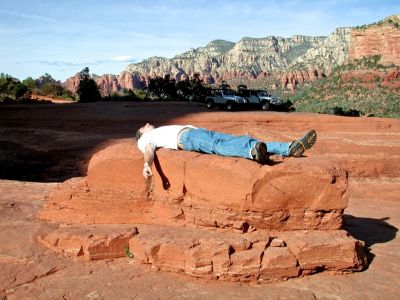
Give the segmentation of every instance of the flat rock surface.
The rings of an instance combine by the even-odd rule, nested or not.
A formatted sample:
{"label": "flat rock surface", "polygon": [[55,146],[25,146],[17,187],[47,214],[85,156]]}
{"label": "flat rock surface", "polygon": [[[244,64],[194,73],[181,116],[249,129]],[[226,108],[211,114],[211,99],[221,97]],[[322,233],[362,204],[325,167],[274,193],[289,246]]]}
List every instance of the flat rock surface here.
{"label": "flat rock surface", "polygon": [[[48,105],[0,106],[0,174],[2,179],[0,185],[0,299],[5,296],[9,299],[133,299],[176,299],[180,298],[199,299],[219,298],[234,299],[282,299],[338,299],[398,299],[400,292],[400,240],[397,233],[400,225],[400,168],[400,125],[398,120],[370,118],[350,118],[309,114],[265,112],[252,111],[229,113],[217,111],[208,112],[197,104],[170,104],[150,103],[143,106],[136,103],[106,103],[87,105]],[[147,121],[162,124],[187,123],[236,134],[248,134],[267,140],[291,140],[303,134],[307,129],[315,128],[320,136],[317,145],[301,159],[328,160],[350,171],[349,190],[349,205],[345,212],[345,229],[358,239],[365,241],[369,250],[369,265],[367,270],[353,274],[339,275],[324,273],[277,283],[255,284],[210,281],[157,270],[127,257],[97,261],[83,262],[46,249],[39,244],[37,236],[54,230],[60,225],[37,220],[36,215],[55,186],[54,180],[60,182],[73,177],[85,176],[90,157],[96,152],[115,140],[133,137],[136,127]],[[292,159],[275,158],[277,162],[290,165]],[[136,225],[131,223],[126,229]]]}

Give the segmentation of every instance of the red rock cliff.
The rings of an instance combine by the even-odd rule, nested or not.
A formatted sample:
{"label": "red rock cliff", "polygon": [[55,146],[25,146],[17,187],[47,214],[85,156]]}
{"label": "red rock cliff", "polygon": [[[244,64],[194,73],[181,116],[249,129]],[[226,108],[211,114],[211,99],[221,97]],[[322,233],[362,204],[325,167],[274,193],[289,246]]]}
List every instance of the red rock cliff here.
{"label": "red rock cliff", "polygon": [[375,25],[362,29],[355,29],[351,31],[351,37],[349,58],[350,60],[359,59],[365,56],[381,55],[381,64],[392,64],[400,65],[400,28],[390,24],[384,24],[382,25]]}

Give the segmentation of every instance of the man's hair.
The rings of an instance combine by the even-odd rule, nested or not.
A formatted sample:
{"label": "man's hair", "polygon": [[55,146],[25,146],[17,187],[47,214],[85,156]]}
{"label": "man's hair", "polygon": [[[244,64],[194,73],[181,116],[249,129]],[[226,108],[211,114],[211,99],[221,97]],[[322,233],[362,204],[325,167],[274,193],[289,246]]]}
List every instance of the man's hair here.
{"label": "man's hair", "polygon": [[138,141],[142,135],[141,131],[140,133],[140,127],[136,132],[135,138],[137,142]]}

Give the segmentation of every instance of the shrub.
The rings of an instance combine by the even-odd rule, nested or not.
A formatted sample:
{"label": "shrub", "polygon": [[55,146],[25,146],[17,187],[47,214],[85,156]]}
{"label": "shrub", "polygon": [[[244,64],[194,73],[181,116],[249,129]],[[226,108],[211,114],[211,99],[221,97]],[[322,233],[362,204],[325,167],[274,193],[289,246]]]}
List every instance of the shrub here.
{"label": "shrub", "polygon": [[85,103],[100,101],[102,98],[100,92],[96,83],[89,73],[89,69],[90,68],[86,67],[79,73],[80,80],[77,91],[77,93],[79,97],[79,102],[87,102]]}
{"label": "shrub", "polygon": [[28,92],[28,88],[22,83],[17,83],[14,89],[15,98],[18,99],[24,98],[22,97]]}
{"label": "shrub", "polygon": [[37,93],[40,95],[58,97],[56,98],[74,99],[72,92],[63,87],[59,82],[47,82],[39,88],[37,89]]}

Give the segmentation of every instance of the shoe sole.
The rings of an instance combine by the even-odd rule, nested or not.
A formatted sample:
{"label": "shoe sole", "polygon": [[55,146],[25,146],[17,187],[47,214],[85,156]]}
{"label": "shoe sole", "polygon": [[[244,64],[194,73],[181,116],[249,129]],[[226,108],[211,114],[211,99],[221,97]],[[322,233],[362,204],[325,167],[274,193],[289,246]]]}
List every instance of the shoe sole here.
{"label": "shoe sole", "polygon": [[263,164],[265,164],[268,160],[269,155],[267,151],[267,147],[266,144],[261,142],[262,143],[257,144],[256,147],[256,153],[255,160],[260,163]]}
{"label": "shoe sole", "polygon": [[289,156],[295,157],[299,157],[302,156],[305,151],[309,149],[315,144],[317,139],[317,135],[315,131],[313,130],[312,130],[308,132],[300,139],[295,141],[291,147],[289,148],[291,148]]}

